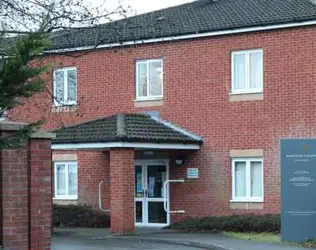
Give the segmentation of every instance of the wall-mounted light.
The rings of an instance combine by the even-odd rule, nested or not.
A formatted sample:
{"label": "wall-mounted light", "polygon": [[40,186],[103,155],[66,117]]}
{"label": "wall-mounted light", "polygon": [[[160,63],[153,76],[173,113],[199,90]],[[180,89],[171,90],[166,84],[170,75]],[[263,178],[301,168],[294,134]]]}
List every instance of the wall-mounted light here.
{"label": "wall-mounted light", "polygon": [[178,166],[183,166],[185,164],[186,160],[183,156],[179,156],[181,157],[177,157],[175,160],[175,164]]}
{"label": "wall-mounted light", "polygon": [[144,151],[143,154],[145,156],[154,156],[154,152],[152,151]]}

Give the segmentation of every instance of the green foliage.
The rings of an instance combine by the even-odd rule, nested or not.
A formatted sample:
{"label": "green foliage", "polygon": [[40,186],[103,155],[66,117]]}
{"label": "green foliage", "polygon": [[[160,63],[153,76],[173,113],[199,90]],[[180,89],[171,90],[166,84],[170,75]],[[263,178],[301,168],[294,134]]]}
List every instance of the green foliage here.
{"label": "green foliage", "polygon": [[58,205],[54,205],[54,215],[53,220],[54,226],[59,227],[86,227],[90,228],[101,227],[110,227],[110,219],[109,215],[93,210],[92,207],[88,206],[66,205],[67,206]]}
{"label": "green foliage", "polygon": [[224,231],[237,232],[249,232],[260,233],[267,232],[276,234],[280,232],[281,226],[281,220],[279,215],[266,215],[262,216],[256,215],[233,215],[229,216],[213,217],[193,218],[190,218],[180,222],[172,225],[171,228],[176,229],[187,231],[203,231],[220,232]]}
{"label": "green foliage", "polygon": [[28,98],[33,94],[44,89],[44,80],[39,76],[47,70],[48,67],[40,66],[33,61],[48,47],[48,41],[41,35],[37,33],[32,33],[32,34],[18,38],[15,45],[9,53],[9,57],[5,58],[3,65],[0,70],[0,106],[2,109],[9,110],[20,104],[21,98]]}
{"label": "green foliage", "polygon": [[2,136],[0,139],[0,150],[5,148],[8,149],[16,149],[21,147],[25,145],[25,144],[28,140],[30,135],[35,132],[38,127],[42,124],[42,121],[38,121],[40,122],[33,123],[24,127],[16,132],[15,134],[7,136]]}
{"label": "green foliage", "polygon": [[[14,42],[14,46],[9,51],[7,57],[3,58],[3,63],[0,69],[0,111],[9,110],[17,106],[22,104],[24,99],[30,97],[35,93],[42,91],[45,86],[45,82],[41,76],[46,72],[48,68],[40,65],[39,56],[48,46],[48,40],[39,33],[31,33],[31,34],[18,38]],[[35,122],[18,131],[13,135],[7,137],[3,136],[0,137],[0,150],[6,148],[18,148],[24,146],[30,136],[38,127],[42,123],[40,121]]]}
{"label": "green foliage", "polygon": [[313,238],[309,239],[303,242],[302,245],[305,247],[312,248],[316,248],[316,238]]}

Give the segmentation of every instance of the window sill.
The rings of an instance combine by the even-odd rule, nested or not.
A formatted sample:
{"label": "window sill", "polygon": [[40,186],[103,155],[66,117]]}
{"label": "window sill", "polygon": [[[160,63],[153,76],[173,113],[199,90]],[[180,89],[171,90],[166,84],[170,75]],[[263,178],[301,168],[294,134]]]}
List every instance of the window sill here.
{"label": "window sill", "polygon": [[163,97],[151,97],[149,98],[139,99],[135,99],[134,102],[141,102],[156,101],[162,101],[163,99]]}
{"label": "window sill", "polygon": [[161,98],[159,99],[142,100],[135,100],[134,105],[135,108],[141,108],[152,107],[163,106],[163,99]]}
{"label": "window sill", "polygon": [[230,201],[230,209],[235,210],[245,211],[254,210],[262,210],[264,209],[264,205],[263,201],[248,201],[242,200],[244,201],[232,200],[234,201]]}
{"label": "window sill", "polygon": [[261,200],[231,200],[228,202],[233,203],[262,203],[265,201]]}
{"label": "window sill", "polygon": [[69,200],[74,201],[78,200],[78,197],[54,197],[53,200]]}
{"label": "window sill", "polygon": [[252,91],[238,92],[230,92],[230,95],[239,95],[254,94],[263,94],[263,90],[255,90],[257,91]]}
{"label": "window sill", "polygon": [[251,92],[247,93],[230,93],[230,95],[229,97],[231,102],[246,101],[251,101],[262,100],[264,99],[263,92]]}
{"label": "window sill", "polygon": [[76,111],[77,107],[77,105],[75,104],[73,105],[53,105],[52,108],[52,112],[57,112],[55,113],[62,112],[72,112]]}

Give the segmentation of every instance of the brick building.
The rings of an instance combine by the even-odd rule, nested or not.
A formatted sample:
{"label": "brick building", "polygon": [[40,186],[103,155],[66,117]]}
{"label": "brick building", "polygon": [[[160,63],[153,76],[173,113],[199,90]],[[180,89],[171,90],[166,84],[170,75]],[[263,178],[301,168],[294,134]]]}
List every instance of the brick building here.
{"label": "brick building", "polygon": [[[60,33],[53,37],[52,45],[45,58],[46,62],[54,63],[49,88],[55,97],[53,101],[47,93],[36,96],[21,109],[15,111],[11,116],[27,121],[40,118],[44,110],[48,120],[43,128],[52,130],[60,128],[52,145],[55,177],[55,189],[54,202],[61,204],[85,204],[111,211],[113,232],[133,232],[135,225],[166,225],[190,216],[222,215],[236,213],[256,213],[263,214],[280,212],[280,187],[279,142],[281,138],[316,137],[316,84],[316,69],[314,63],[316,52],[316,6],[313,0],[225,0],[211,1],[201,0],[194,2],[125,19],[91,29]],[[172,183],[167,191],[162,186],[168,180],[185,180],[178,183]],[[94,48],[96,32],[98,47]],[[99,204],[99,186],[101,191],[101,204]],[[61,120],[67,127],[60,129]],[[178,211],[166,214],[165,210]]]}

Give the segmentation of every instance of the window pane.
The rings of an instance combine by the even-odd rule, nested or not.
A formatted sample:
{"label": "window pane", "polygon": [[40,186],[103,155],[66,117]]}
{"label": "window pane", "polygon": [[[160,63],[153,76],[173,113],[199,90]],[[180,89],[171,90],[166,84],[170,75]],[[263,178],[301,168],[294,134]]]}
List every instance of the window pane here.
{"label": "window pane", "polygon": [[76,101],[77,99],[77,71],[75,70],[69,70],[67,71],[68,87],[68,100],[66,101]]}
{"label": "window pane", "polygon": [[151,223],[163,223],[163,224],[167,223],[167,214],[164,209],[164,203],[162,202],[148,202],[148,222]]}
{"label": "window pane", "polygon": [[250,54],[250,88],[260,89],[262,87],[263,81],[262,83],[263,75],[263,70],[262,53],[260,52],[253,52],[251,53]]}
{"label": "window pane", "polygon": [[77,195],[77,188],[78,184],[77,182],[78,178],[77,173],[77,165],[75,164],[69,164],[68,168],[68,172],[69,178],[68,176],[69,186],[69,195]]}
{"label": "window pane", "polygon": [[135,169],[135,196],[138,197],[142,197],[144,196],[143,189],[144,191],[143,183],[143,179],[142,166],[136,166]]}
{"label": "window pane", "polygon": [[244,54],[236,54],[232,57],[234,58],[233,73],[234,84],[233,86],[234,90],[236,90],[245,89],[246,87],[246,72],[245,74],[246,68],[246,55]]}
{"label": "window pane", "polygon": [[143,221],[143,202],[139,201],[137,201],[136,203],[135,214],[136,212],[135,218],[136,216],[136,222],[138,223],[142,223]]}
{"label": "window pane", "polygon": [[56,71],[55,74],[55,96],[57,102],[61,102],[64,101],[64,71]]}
{"label": "window pane", "polygon": [[161,96],[162,94],[162,85],[163,75],[162,62],[160,61],[156,61],[158,62],[151,62],[150,65],[150,95],[153,96]]}
{"label": "window pane", "polygon": [[137,78],[138,84],[137,83],[138,88],[137,90],[138,92],[138,96],[142,97],[146,97],[148,96],[147,75],[147,63],[139,63],[137,64],[138,76],[138,80]]}
{"label": "window pane", "polygon": [[235,162],[235,197],[239,198],[246,197],[246,163],[244,162]]}
{"label": "window pane", "polygon": [[251,197],[262,197],[263,193],[262,186],[262,182],[263,178],[262,173],[262,162],[251,162]]}
{"label": "window pane", "polygon": [[66,185],[65,187],[66,182],[66,178],[65,173],[66,175],[65,168],[66,168],[65,165],[59,164],[57,165],[56,166],[56,175],[55,175],[57,179],[56,181],[57,185],[56,189],[57,191],[57,195],[66,195]]}

